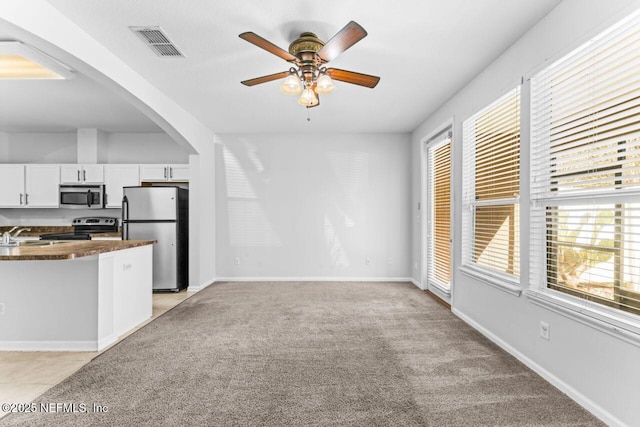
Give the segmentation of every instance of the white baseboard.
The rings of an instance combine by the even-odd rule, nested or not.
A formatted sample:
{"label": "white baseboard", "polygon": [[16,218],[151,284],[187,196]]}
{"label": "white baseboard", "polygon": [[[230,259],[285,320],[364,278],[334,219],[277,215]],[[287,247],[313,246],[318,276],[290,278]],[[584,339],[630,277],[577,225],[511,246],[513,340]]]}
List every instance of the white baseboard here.
{"label": "white baseboard", "polygon": [[116,341],[115,338],[110,337],[99,342],[95,341],[0,341],[0,351],[59,351],[96,352]]}
{"label": "white baseboard", "polygon": [[412,278],[402,277],[219,277],[214,280],[217,282],[221,282],[225,281],[230,282],[280,282],[278,281],[287,282],[293,281],[308,282],[325,282],[329,281],[346,282],[412,282]]}
{"label": "white baseboard", "polygon": [[624,426],[625,424],[615,416],[562,380],[517,350],[497,336],[457,309],[452,307],[452,312],[466,323],[481,333],[490,340],[509,353],[558,389],[567,395],[595,416],[608,425],[615,426]]}
{"label": "white baseboard", "polygon": [[217,280],[215,277],[205,281],[198,285],[190,285],[187,287],[187,291],[192,291],[196,292],[201,290],[207,287],[216,281]]}
{"label": "white baseboard", "polygon": [[415,279],[411,278],[410,281],[412,283],[417,287],[422,290],[424,290],[420,282],[416,281]]}
{"label": "white baseboard", "polygon": [[[99,340],[97,343],[97,351],[101,351],[114,343],[118,340],[118,336],[116,335],[112,335]],[[92,351],[96,351],[96,350],[89,350]],[[135,324],[132,328],[136,326]]]}

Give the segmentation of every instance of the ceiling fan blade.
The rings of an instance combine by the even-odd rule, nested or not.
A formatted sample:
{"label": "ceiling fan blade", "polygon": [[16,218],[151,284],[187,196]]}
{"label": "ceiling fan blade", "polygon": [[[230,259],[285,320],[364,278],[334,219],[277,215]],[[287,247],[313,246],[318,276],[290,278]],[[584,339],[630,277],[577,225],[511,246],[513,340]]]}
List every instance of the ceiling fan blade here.
{"label": "ceiling fan blade", "polygon": [[317,54],[324,62],[328,62],[334,59],[349,48],[362,39],[368,34],[360,25],[353,21],[351,21],[325,44],[323,48],[318,51]]}
{"label": "ceiling fan blade", "polygon": [[269,52],[289,62],[294,62],[297,58],[286,51],[265,39],[258,35],[252,32],[246,32],[239,35],[239,37]]}
{"label": "ceiling fan blade", "polygon": [[263,83],[287,77],[290,73],[287,71],[282,72],[264,76],[248,80],[242,81],[241,83],[247,86],[252,86]]}
{"label": "ceiling fan blade", "polygon": [[328,68],[327,73],[331,78],[335,80],[358,85],[366,87],[373,88],[379,83],[380,77],[365,74],[333,68]]}

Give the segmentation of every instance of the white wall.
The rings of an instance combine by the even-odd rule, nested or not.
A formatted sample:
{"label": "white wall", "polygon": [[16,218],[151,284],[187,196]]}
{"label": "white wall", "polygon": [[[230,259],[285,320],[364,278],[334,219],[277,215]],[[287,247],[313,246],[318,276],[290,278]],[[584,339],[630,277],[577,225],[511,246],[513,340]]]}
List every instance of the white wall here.
{"label": "white wall", "polygon": [[[99,154],[99,162],[104,163],[182,163],[187,164],[189,160],[189,152],[164,132],[106,132],[98,148]],[[76,163],[78,158],[78,132],[40,132],[38,133],[5,133],[4,156],[0,151],[0,163]]]}
{"label": "white wall", "polygon": [[[462,121],[524,80],[522,153],[528,153],[528,127],[527,80],[536,71],[578,46],[640,6],[639,0],[565,0],[507,51],[417,128],[412,135],[413,176],[412,207],[413,240],[412,245],[413,262],[420,267],[413,270],[413,278],[421,283],[423,222],[418,220],[416,207],[424,187],[421,182],[422,150],[420,141],[449,119],[454,118],[453,141],[454,242],[453,249],[453,290],[452,303],[454,312],[502,346],[611,425],[640,425],[638,406],[640,377],[640,348],[638,341],[630,343],[614,332],[606,333],[596,327],[597,322],[579,321],[534,304],[524,295],[518,296],[507,293],[460,273],[461,251],[462,136],[461,127]],[[521,288],[529,287],[528,184],[528,156],[523,155],[521,162],[522,171],[521,200]],[[551,326],[551,341],[539,338],[539,321],[547,321]]]}
{"label": "white wall", "polygon": [[216,153],[217,277],[228,278],[405,278],[409,276],[410,240],[409,208],[410,188],[410,140],[408,134],[327,134],[323,135],[248,134],[244,135],[220,135]]}
{"label": "white wall", "polygon": [[130,132],[115,132],[106,134],[106,156],[105,163],[189,163],[189,152],[175,142],[168,134],[160,132],[154,133]]}
{"label": "white wall", "polygon": [[0,158],[0,163],[75,163],[77,156],[77,132],[60,132],[58,133],[9,133],[7,137],[8,150],[7,155]]}

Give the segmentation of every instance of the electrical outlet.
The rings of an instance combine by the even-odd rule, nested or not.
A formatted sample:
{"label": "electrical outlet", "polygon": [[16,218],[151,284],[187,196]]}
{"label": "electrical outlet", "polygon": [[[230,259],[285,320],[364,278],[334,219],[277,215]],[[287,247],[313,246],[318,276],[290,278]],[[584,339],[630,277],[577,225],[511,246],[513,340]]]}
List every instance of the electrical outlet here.
{"label": "electrical outlet", "polygon": [[388,258],[388,265],[392,265],[392,258],[390,258],[392,257]]}
{"label": "electrical outlet", "polygon": [[5,312],[5,305],[4,303],[0,303],[0,315],[3,315]]}
{"label": "electrical outlet", "polygon": [[240,259],[239,257],[235,257],[235,265],[240,265]]}
{"label": "electrical outlet", "polygon": [[365,259],[365,264],[368,265],[370,265],[370,259],[368,258]]}
{"label": "electrical outlet", "polygon": [[540,324],[540,335],[543,339],[550,340],[550,326],[547,322],[541,321]]}

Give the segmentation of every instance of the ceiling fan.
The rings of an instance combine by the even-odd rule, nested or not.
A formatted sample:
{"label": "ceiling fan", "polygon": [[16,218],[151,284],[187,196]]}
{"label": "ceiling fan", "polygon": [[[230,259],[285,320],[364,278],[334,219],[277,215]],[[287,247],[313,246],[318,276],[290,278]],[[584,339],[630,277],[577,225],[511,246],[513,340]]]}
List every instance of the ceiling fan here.
{"label": "ceiling fan", "polygon": [[334,68],[326,68],[325,64],[336,58],[343,52],[365,37],[367,33],[357,22],[351,21],[326,43],[319,39],[314,33],[304,32],[290,44],[288,52],[256,34],[252,32],[244,32],[239,37],[277,56],[294,65],[289,70],[240,82],[248,87],[284,78],[281,88],[282,92],[289,95],[301,95],[297,102],[308,108],[319,105],[319,94],[328,94],[334,90],[333,80],[373,88],[378,84],[380,77]]}

